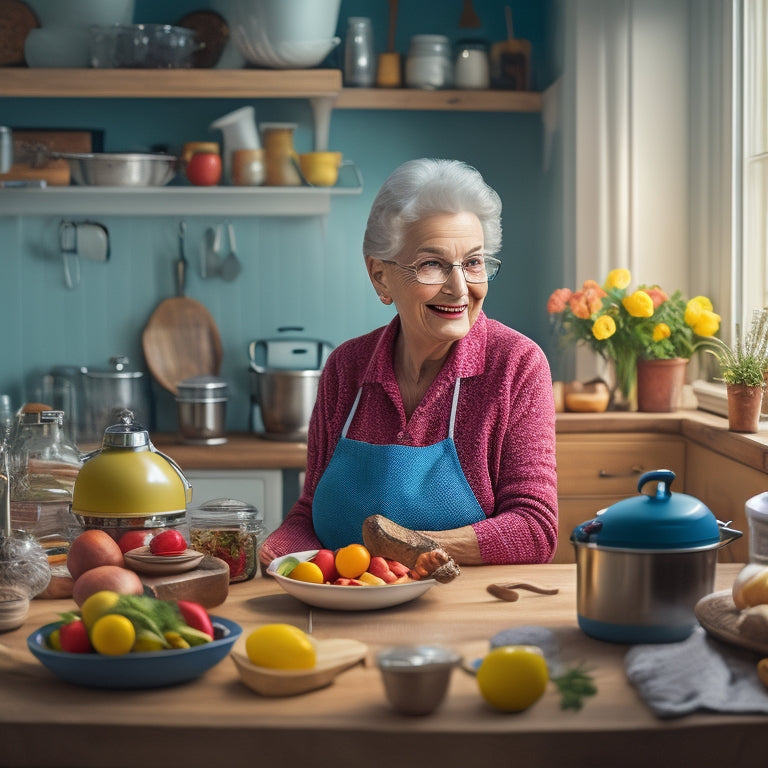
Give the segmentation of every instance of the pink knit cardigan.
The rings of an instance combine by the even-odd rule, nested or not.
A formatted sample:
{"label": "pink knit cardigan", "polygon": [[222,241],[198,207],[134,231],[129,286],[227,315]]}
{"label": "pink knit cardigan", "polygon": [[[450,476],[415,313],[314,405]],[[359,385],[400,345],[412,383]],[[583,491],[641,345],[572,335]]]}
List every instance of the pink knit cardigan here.
{"label": "pink knit cardigan", "polygon": [[487,517],[473,525],[483,562],[493,564],[550,562],[557,544],[557,495],[554,406],[549,365],[541,349],[530,339],[481,313],[467,336],[457,342],[441,370],[410,419],[406,417],[392,362],[395,341],[401,327],[398,316],[387,326],[342,344],[331,353],[323,372],[308,435],[308,462],[304,491],[280,527],[267,538],[268,545],[277,555],[322,547],[312,527],[312,499],[316,487],[332,455],[359,388],[363,395],[347,437],[375,444],[430,445],[446,438],[455,378],[462,377],[454,437],[459,460],[469,484]]}

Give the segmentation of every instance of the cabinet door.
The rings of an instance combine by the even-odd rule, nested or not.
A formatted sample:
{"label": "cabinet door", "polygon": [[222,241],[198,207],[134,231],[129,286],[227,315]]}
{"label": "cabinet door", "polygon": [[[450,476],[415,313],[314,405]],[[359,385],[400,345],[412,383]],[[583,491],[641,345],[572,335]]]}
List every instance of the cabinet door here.
{"label": "cabinet door", "polygon": [[251,504],[263,512],[265,528],[269,532],[275,530],[282,520],[283,513],[282,492],[282,474],[280,470],[185,470],[185,475],[192,485],[193,493],[192,506],[197,506],[215,498],[231,498]]}
{"label": "cabinet door", "polygon": [[687,493],[703,502],[713,513],[717,519],[724,522],[733,521],[732,527],[743,532],[744,536],[720,550],[718,559],[722,562],[747,562],[749,558],[749,532],[745,509],[746,501],[753,496],[768,490],[768,474],[742,464],[699,445],[691,443],[688,448],[686,475],[687,479],[686,488]]}
{"label": "cabinet door", "polygon": [[621,500],[638,495],[637,483],[643,473],[658,469],[671,469],[676,476],[672,491],[681,492],[685,491],[686,447],[684,439],[669,435],[618,433],[582,434],[560,434],[557,438],[559,529],[557,549],[553,561],[557,563],[575,563],[575,556],[570,540],[571,533],[577,525],[594,517],[597,512]]}

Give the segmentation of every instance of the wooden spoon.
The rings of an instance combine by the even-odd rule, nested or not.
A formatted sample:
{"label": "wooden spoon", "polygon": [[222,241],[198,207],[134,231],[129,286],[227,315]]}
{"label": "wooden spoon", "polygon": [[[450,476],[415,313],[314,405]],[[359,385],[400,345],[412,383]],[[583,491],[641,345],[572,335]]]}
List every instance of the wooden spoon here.
{"label": "wooden spoon", "polygon": [[179,229],[179,258],[176,265],[177,296],[162,301],[151,315],[142,335],[142,345],[147,365],[153,377],[165,389],[176,396],[178,382],[199,375],[218,375],[222,358],[222,347],[219,333],[213,317],[201,303],[184,295],[186,268],[187,263],[184,252],[184,241],[185,229],[183,221]]}
{"label": "wooden spoon", "polygon": [[472,0],[464,0],[463,7],[459,23],[459,28],[478,28],[482,26],[482,23],[480,18],[474,9]]}

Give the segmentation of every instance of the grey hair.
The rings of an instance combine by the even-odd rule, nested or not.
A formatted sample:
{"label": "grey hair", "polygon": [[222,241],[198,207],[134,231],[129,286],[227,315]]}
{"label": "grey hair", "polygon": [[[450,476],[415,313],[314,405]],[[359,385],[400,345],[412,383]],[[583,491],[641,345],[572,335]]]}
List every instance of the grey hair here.
{"label": "grey hair", "polygon": [[393,259],[401,250],[406,228],[411,224],[428,216],[437,214],[470,212],[475,214],[481,223],[484,239],[484,252],[495,255],[501,248],[501,201],[498,194],[485,181],[476,169],[463,162],[455,160],[422,158],[409,161],[397,168],[384,182],[373,203],[368,219],[363,244],[363,252],[366,257]]}

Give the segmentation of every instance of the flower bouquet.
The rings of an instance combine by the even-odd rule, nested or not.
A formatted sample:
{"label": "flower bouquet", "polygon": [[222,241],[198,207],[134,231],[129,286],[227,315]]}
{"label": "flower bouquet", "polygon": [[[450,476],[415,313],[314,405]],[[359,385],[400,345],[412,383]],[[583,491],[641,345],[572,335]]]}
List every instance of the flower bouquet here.
{"label": "flower bouquet", "polygon": [[585,281],[581,290],[573,291],[567,288],[559,288],[550,295],[547,305],[555,329],[564,343],[586,343],[605,360],[613,364],[615,370],[616,386],[625,402],[631,400],[636,381],[638,360],[669,360],[677,358],[689,359],[699,347],[711,342],[704,337],[713,337],[719,331],[720,317],[713,310],[712,302],[703,295],[686,301],[678,290],[670,296],[658,286],[642,286],[630,291],[631,273],[625,269],[615,269],[610,272],[603,286],[592,280]]}

